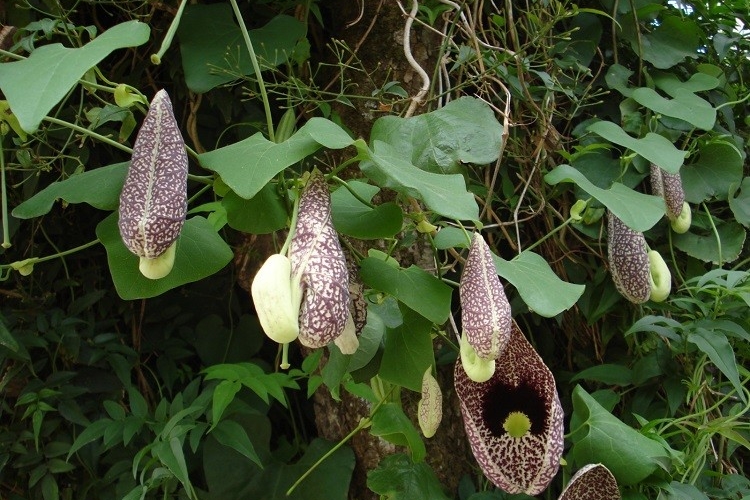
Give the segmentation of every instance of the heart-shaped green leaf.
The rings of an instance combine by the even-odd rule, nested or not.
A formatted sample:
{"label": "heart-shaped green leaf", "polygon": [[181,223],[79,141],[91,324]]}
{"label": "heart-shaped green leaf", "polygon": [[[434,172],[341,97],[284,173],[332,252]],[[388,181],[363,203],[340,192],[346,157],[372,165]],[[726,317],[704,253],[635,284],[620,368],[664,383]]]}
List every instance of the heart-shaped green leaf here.
{"label": "heart-shaped green leaf", "polygon": [[148,41],[150,30],[148,25],[138,21],[129,21],[112,27],[81,48],[67,48],[60,44],[45,45],[35,50],[27,59],[0,64],[0,86],[21,126],[28,133],[34,132],[47,114],[70,90],[86,72],[115,50],[121,48],[138,46]]}

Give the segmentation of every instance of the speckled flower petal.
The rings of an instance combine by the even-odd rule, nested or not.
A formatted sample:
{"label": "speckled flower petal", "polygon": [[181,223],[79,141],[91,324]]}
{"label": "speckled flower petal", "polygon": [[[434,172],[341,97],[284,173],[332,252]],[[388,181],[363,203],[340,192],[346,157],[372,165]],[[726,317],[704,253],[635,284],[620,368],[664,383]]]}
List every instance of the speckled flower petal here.
{"label": "speckled flower petal", "polygon": [[647,252],[648,251],[645,239],[642,233],[634,231],[613,214],[608,211],[608,255],[610,272],[617,289],[625,298],[634,303],[642,303],[647,301],[651,293],[650,270],[650,264]]}
{"label": "speckled flower petal", "polygon": [[[552,374],[513,320],[510,340],[497,361],[497,367],[491,379],[483,383],[472,382],[458,360],[454,372],[456,391],[460,401],[465,428],[473,453],[486,477],[495,485],[509,493],[523,493],[535,495],[543,491],[551,481],[558,470],[563,450],[563,413]],[[521,437],[512,437],[505,427],[511,416],[520,414],[527,416],[531,427]]]}
{"label": "speckled flower petal", "polygon": [[610,471],[602,464],[588,464],[582,468],[573,476],[561,495],[558,500],[621,500],[621,495],[614,477]]}
{"label": "speckled flower petal", "polygon": [[685,200],[685,195],[680,173],[670,173],[651,163],[650,170],[650,177],[652,192],[655,196],[660,196],[664,199],[666,206],[666,214],[670,220],[674,220],[679,217],[683,209],[683,204]]}
{"label": "speckled flower petal", "polygon": [[469,343],[474,349],[479,357],[487,359],[496,359],[510,338],[511,326],[511,309],[503,288],[495,269],[490,250],[484,239],[479,233],[475,233],[461,277],[459,290],[461,307],[461,315],[463,330]]}
{"label": "speckled flower petal", "polygon": [[302,344],[314,348],[326,345],[342,333],[346,325],[350,301],[348,272],[344,255],[331,220],[330,195],[326,181],[320,172],[314,171],[310,177],[301,196],[297,222],[289,251],[289,256],[292,263],[292,275],[299,279],[303,292],[303,297],[299,316],[300,322],[299,340]]}
{"label": "speckled flower petal", "polygon": [[120,197],[119,214],[119,228],[124,243],[129,250],[140,257],[153,259],[164,253],[177,239],[184,223],[187,209],[187,184],[188,160],[183,139],[173,113],[171,102],[165,90],[160,90],[154,97],[135,141],[131,162]]}

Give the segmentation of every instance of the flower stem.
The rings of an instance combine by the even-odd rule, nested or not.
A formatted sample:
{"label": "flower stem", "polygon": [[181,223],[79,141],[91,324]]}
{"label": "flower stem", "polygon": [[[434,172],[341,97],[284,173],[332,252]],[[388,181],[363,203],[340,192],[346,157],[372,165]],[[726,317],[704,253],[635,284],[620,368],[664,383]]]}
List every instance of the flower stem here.
{"label": "flower stem", "polygon": [[5,165],[3,144],[4,136],[0,138],[0,201],[2,205],[1,211],[2,215],[3,235],[2,248],[6,249],[11,247],[9,232],[8,203],[7,196],[7,192],[5,172]]}
{"label": "flower stem", "polygon": [[170,46],[180,22],[187,0],[182,0],[173,20],[162,42],[162,44],[157,54],[153,54],[149,57],[153,65],[158,65],[161,63],[161,59]]}
{"label": "flower stem", "polygon": [[107,137],[73,123],[49,116],[45,116],[43,120],[69,128],[89,136],[112,146],[132,155],[133,150],[129,147]]}
{"label": "flower stem", "polygon": [[236,0],[230,0],[232,7],[243,36],[247,48],[250,56],[252,65],[256,75],[266,117],[269,140],[275,143],[275,135],[270,106],[263,79],[261,73],[261,69],[259,64],[247,29],[243,19]]}

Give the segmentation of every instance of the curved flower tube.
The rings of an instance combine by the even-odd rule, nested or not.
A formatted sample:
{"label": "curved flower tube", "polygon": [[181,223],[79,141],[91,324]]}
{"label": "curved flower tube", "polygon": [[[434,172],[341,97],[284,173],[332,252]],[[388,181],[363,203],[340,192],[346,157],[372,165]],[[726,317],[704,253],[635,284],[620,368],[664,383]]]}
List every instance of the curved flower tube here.
{"label": "curved flower tube", "polygon": [[118,225],[124,244],[131,252],[140,257],[139,269],[146,278],[155,279],[164,277],[171,271],[175,257],[175,244],[185,220],[187,209],[187,184],[188,162],[185,144],[174,116],[170,100],[165,90],[160,90],[153,99],[135,142],[131,161],[120,198]]}
{"label": "curved flower tube", "polygon": [[538,494],[546,488],[558,470],[563,450],[563,413],[552,374],[512,319],[512,329],[509,342],[497,360],[496,371],[486,383],[475,383],[467,375],[459,359],[456,364],[454,372],[456,392],[459,397],[464,424],[472,451],[484,474],[493,484],[509,493]]}
{"label": "curved flower tube", "polygon": [[350,297],[348,272],[344,255],[331,219],[330,195],[326,181],[321,173],[315,170],[310,176],[301,196],[296,227],[288,252],[292,267],[292,279],[300,283],[302,290],[302,299],[299,314],[299,340],[303,345],[313,348],[322,347],[340,336],[344,331],[350,314],[349,309]]}
{"label": "curved flower tube", "polygon": [[621,495],[616,480],[610,471],[603,464],[588,464],[580,469],[572,478],[560,496],[558,500],[621,500]]}
{"label": "curved flower tube", "polygon": [[608,256],[610,272],[617,289],[625,298],[636,304],[646,302],[651,294],[651,287],[650,264],[646,242],[642,233],[634,231],[626,225],[616,216],[608,211]]}
{"label": "curved flower tube", "polygon": [[511,308],[495,268],[490,249],[481,234],[475,232],[467,259],[462,272],[459,288],[462,326],[464,335],[478,357],[489,360],[497,359],[511,336]]}

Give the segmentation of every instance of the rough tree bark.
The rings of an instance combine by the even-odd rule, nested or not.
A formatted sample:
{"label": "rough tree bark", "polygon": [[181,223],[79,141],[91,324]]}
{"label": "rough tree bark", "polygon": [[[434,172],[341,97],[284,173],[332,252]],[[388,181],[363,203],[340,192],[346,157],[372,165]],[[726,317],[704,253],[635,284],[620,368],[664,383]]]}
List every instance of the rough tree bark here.
{"label": "rough tree bark", "polygon": [[[410,66],[404,54],[403,44],[405,17],[397,2],[388,0],[352,2],[348,0],[334,0],[326,4],[330,17],[330,25],[325,27],[330,38],[344,41],[355,53],[366,72],[348,72],[347,76],[355,85],[359,95],[367,95],[378,89],[372,84],[396,80],[412,96],[418,92],[422,82],[416,71]],[[458,402],[453,386],[453,366],[444,366],[439,369],[438,378],[443,393],[444,407],[441,427],[433,438],[425,440],[428,453],[427,460],[452,497],[462,475],[471,472],[475,466],[466,439]],[[336,441],[347,435],[369,412],[368,403],[342,391],[342,401],[334,401],[327,390],[321,389],[314,395],[316,422],[320,436]],[[376,468],[381,459],[397,450],[392,445],[364,431],[355,436],[351,442],[357,460],[349,498],[364,500],[378,498],[366,486],[367,472]],[[377,101],[354,101],[354,107],[340,105],[335,109],[346,125],[358,136],[367,138],[374,121],[388,111],[381,110]],[[429,74],[434,68],[440,42],[439,37],[415,24],[410,37],[412,55]],[[411,248],[397,256],[403,266],[422,261],[432,262],[422,248]],[[402,393],[403,410],[416,422],[416,406],[420,395],[404,389]]]}

